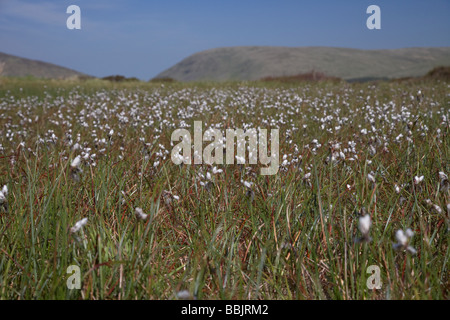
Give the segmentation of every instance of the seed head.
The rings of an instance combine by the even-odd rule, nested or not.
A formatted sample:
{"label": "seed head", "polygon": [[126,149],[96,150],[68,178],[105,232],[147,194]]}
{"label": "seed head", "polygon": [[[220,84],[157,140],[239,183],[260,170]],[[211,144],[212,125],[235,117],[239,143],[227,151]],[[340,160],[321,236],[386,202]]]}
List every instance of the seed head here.
{"label": "seed head", "polygon": [[422,175],[423,176],[418,177],[420,176],[415,176],[414,180],[414,184],[417,185],[423,181],[424,180],[424,176]]}
{"label": "seed head", "polygon": [[0,204],[6,203],[7,201],[8,189],[6,185],[5,184],[0,192]]}
{"label": "seed head", "polygon": [[370,230],[371,224],[371,220],[370,215],[367,214],[359,218],[359,229],[364,237],[367,238]]}
{"label": "seed head", "polygon": [[417,251],[411,246],[409,245],[410,241],[414,234],[414,232],[409,228],[405,231],[401,230],[402,229],[397,230],[395,237],[396,237],[397,243],[394,244],[394,249],[399,250],[405,250],[411,253],[412,254],[416,254]]}
{"label": "seed head", "polygon": [[142,209],[138,207],[135,210],[135,214],[139,220],[146,220],[148,217],[148,215],[144,213]]}
{"label": "seed head", "polygon": [[75,233],[79,231],[81,228],[87,224],[88,218],[83,218],[83,219],[79,221],[70,229],[71,233]]}
{"label": "seed head", "polygon": [[79,167],[81,163],[81,159],[80,156],[78,156],[72,161],[71,166],[74,169],[80,168]]}

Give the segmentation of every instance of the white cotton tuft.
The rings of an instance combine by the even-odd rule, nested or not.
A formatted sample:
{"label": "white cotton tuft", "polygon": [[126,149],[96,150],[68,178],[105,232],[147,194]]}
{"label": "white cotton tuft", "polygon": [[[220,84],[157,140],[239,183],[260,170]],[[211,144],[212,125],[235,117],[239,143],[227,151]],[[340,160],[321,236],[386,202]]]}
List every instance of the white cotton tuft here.
{"label": "white cotton tuft", "polygon": [[244,185],[246,187],[250,189],[252,187],[252,183],[251,182],[243,181],[241,179],[241,181]]}
{"label": "white cotton tuft", "polygon": [[419,176],[415,176],[414,181],[415,184],[417,185],[424,180],[424,176],[420,176],[419,178]]}
{"label": "white cotton tuft", "polygon": [[408,239],[406,235],[403,230],[402,231],[401,229],[396,232],[396,235],[395,235],[399,245],[403,246],[403,247],[407,245]]}
{"label": "white cotton tuft", "polygon": [[414,234],[414,232],[409,228],[408,228],[405,233],[407,234],[405,235],[409,238],[412,238]]}
{"label": "white cotton tuft", "polygon": [[71,166],[73,168],[77,168],[79,167],[81,163],[81,159],[80,156],[78,156],[72,161]]}
{"label": "white cotton tuft", "polygon": [[8,189],[7,185],[4,185],[1,191],[5,197],[8,195]]}
{"label": "white cotton tuft", "polygon": [[74,233],[78,232],[81,228],[87,224],[88,218],[83,218],[83,219],[79,221],[70,229],[72,233]]}
{"label": "white cotton tuft", "polygon": [[138,219],[142,220],[146,220],[148,217],[148,215],[144,213],[142,209],[138,207],[135,210],[135,215],[136,215]]}
{"label": "white cotton tuft", "polygon": [[371,225],[371,220],[370,215],[367,214],[359,218],[359,229],[364,236],[367,236],[369,232]]}

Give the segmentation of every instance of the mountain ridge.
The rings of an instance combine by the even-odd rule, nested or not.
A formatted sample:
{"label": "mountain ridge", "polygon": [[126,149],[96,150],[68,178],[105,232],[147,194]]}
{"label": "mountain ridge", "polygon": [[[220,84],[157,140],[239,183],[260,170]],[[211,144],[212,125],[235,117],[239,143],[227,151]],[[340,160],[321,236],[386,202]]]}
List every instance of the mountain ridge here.
{"label": "mountain ridge", "polygon": [[44,78],[63,79],[75,77],[92,77],[90,76],[72,69],[60,66],[52,63],[20,57],[15,55],[0,52],[0,65],[4,62],[3,71],[0,75],[6,76],[19,77],[33,76],[39,78]]}
{"label": "mountain ridge", "polygon": [[394,49],[378,49],[370,50],[336,47],[284,47],[262,46],[242,46],[238,47],[223,47],[209,49],[192,54],[173,66],[158,74],[155,78],[172,78],[179,81],[194,81],[211,80],[216,81],[239,80],[257,80],[266,77],[290,76],[315,71],[322,72],[329,76],[337,77],[347,80],[362,78],[383,78],[387,79],[422,76],[435,67],[443,65],[450,65],[450,47],[417,47]]}

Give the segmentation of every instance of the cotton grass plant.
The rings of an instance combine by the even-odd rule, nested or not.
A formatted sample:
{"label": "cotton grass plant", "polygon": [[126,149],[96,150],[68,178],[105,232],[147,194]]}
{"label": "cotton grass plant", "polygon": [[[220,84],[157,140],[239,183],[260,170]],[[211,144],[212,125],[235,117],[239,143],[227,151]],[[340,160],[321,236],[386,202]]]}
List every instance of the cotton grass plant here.
{"label": "cotton grass plant", "polygon": [[[0,199],[9,208],[0,212],[0,299],[432,299],[448,299],[448,263],[449,259],[448,206],[450,201],[445,179],[438,172],[450,172],[448,85],[442,82],[429,82],[406,85],[399,83],[360,84],[322,83],[297,85],[268,83],[226,84],[115,84],[91,81],[69,85],[48,82],[44,93],[41,80],[20,82],[11,80],[0,91],[0,183],[9,187]],[[209,128],[280,128],[280,171],[274,176],[259,176],[260,165],[175,165],[170,161],[171,133],[178,128],[192,129],[194,120],[200,120]],[[372,265],[380,267],[383,285],[380,290],[366,288],[367,268]],[[81,290],[69,290],[66,285],[67,268],[73,265],[80,267],[82,284]],[[426,198],[443,210],[440,214],[426,203]],[[419,89],[424,95],[420,101],[411,98]],[[365,207],[365,215],[355,214]]]}

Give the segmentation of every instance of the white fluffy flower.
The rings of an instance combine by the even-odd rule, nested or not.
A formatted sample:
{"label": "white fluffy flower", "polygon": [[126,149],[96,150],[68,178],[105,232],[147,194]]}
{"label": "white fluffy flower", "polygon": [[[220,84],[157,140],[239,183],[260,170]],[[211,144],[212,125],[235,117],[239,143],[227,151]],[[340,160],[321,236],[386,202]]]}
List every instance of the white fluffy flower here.
{"label": "white fluffy flower", "polygon": [[448,176],[443,172],[439,172],[440,184],[440,190],[445,193],[446,192],[450,189],[450,183],[448,179]]}
{"label": "white fluffy flower", "polygon": [[442,214],[442,210],[441,207],[436,204],[433,204],[433,208],[436,213],[441,214]]}
{"label": "white fluffy flower", "polygon": [[424,176],[420,176],[419,178],[419,176],[415,176],[414,181],[415,184],[417,185],[423,181],[424,180]]}
{"label": "white fluffy flower", "polygon": [[142,220],[146,220],[148,217],[148,215],[144,213],[142,209],[138,207],[135,210],[135,215],[136,215],[138,219]]}
{"label": "white fluffy flower", "polygon": [[72,161],[71,166],[73,168],[77,168],[79,167],[81,163],[81,159],[80,156],[78,156]]}
{"label": "white fluffy flower", "polygon": [[414,233],[409,227],[406,231],[406,232],[402,230],[401,229],[397,231],[395,236],[398,243],[394,244],[394,249],[398,249],[405,250],[411,253],[412,254],[416,254],[417,251],[411,246],[409,245],[410,241],[414,234]]}
{"label": "white fluffy flower", "polygon": [[72,233],[75,233],[79,231],[83,226],[87,224],[88,218],[83,218],[83,219],[77,222],[70,230]]}
{"label": "white fluffy flower", "polygon": [[7,201],[6,196],[7,198],[8,192],[8,188],[5,184],[0,192],[0,204],[6,203]]}
{"label": "white fluffy flower", "polygon": [[222,169],[218,169],[214,166],[212,170],[213,174],[221,173],[224,171]]}
{"label": "white fluffy flower", "polygon": [[177,298],[181,300],[192,300],[193,298],[189,292],[188,290],[182,290],[177,293]]}
{"label": "white fluffy flower", "polygon": [[400,229],[399,231],[398,229],[395,236],[397,241],[399,245],[403,246],[403,247],[407,245],[408,241],[408,238],[404,231]]}
{"label": "white fluffy flower", "polygon": [[250,182],[245,181],[241,180],[241,181],[244,185],[246,187],[250,189],[252,187],[252,183]]}
{"label": "white fluffy flower", "polygon": [[359,218],[359,229],[364,237],[367,237],[371,226],[371,219],[369,214],[367,214]]}
{"label": "white fluffy flower", "polygon": [[414,234],[414,232],[409,228],[408,228],[405,233],[408,238],[412,238]]}

